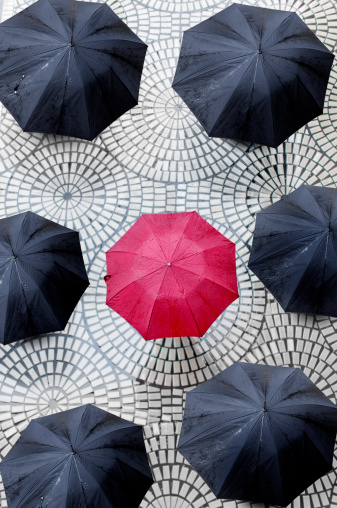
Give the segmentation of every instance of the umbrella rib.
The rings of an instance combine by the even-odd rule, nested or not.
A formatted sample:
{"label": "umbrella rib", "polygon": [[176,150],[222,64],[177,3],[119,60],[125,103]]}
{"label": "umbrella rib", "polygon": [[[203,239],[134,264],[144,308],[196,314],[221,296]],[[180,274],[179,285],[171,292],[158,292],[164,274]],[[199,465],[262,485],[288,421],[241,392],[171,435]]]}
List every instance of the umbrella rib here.
{"label": "umbrella rib", "polygon": [[[131,254],[137,256],[138,256],[138,253],[134,251],[130,251],[116,250],[112,247],[113,250],[112,251],[110,248],[111,254],[117,253],[126,254]],[[158,262],[158,259],[154,258],[151,258],[142,254],[140,254],[141,257],[149,260]],[[163,266],[165,266],[164,263],[163,261]],[[109,252],[108,250],[107,255]]]}
{"label": "umbrella rib", "polygon": [[[257,406],[257,401],[252,398],[246,393],[238,389],[235,385],[227,383],[224,383],[224,384],[229,386],[232,390],[233,389],[240,394],[249,399],[249,401],[241,401],[245,404],[252,405],[256,408]],[[211,392],[205,392],[197,390],[199,391],[195,392],[198,394],[213,395],[215,394]],[[222,397],[227,397],[231,398],[231,396],[230,395],[222,394],[221,393]],[[199,389],[201,386],[202,385],[199,385]]]}
{"label": "umbrella rib", "polygon": [[[191,315],[194,321],[198,331],[200,335],[201,337],[202,335],[202,334],[199,328],[198,324],[194,315],[192,311],[186,296],[184,297],[185,301],[187,304],[190,310]],[[172,270],[173,275],[176,281],[177,286],[179,287],[179,285],[176,276],[174,272],[174,270]]]}
{"label": "umbrella rib", "polygon": [[[77,460],[82,463],[82,462],[77,454],[77,456],[78,457],[74,458],[73,463],[76,470],[77,476],[80,486],[84,501],[86,507],[89,508],[87,502],[85,491],[78,468],[77,464]],[[68,496],[69,490],[67,493],[67,498]]]}
{"label": "umbrella rib", "polygon": [[[274,418],[272,421],[275,426],[278,427],[279,430],[289,444],[288,450],[289,448],[292,452],[292,455],[295,455],[292,449],[292,443],[288,440],[287,436],[282,430],[280,425],[278,425],[277,421],[278,420]],[[326,459],[320,449],[318,448],[317,447],[312,440],[310,440],[311,444],[323,458],[325,462],[327,462]],[[291,416],[292,418],[296,418],[295,416]],[[292,426],[290,425],[292,424],[288,423],[289,426]],[[284,413],[283,416],[285,416]],[[315,422],[316,424],[318,423],[316,422]]]}
{"label": "umbrella rib", "polygon": [[[43,223],[39,228],[35,229],[31,235],[26,239],[20,249],[20,256],[23,255],[28,255],[36,253],[34,252],[39,252],[41,251],[37,251],[29,252],[25,254],[23,253],[28,249],[33,247],[35,248],[40,244],[46,241],[47,240],[51,240],[57,237],[58,239],[63,236],[68,235],[73,235],[77,237],[78,237],[78,232],[71,230],[65,231],[61,228],[55,231],[52,231],[50,235],[47,235],[36,243],[31,246],[27,246],[28,242],[34,237],[37,232],[45,227],[45,223]],[[17,249],[18,243],[18,241],[15,248]],[[56,249],[52,249],[54,250],[58,250],[57,247]],[[21,248],[23,248],[22,252]]]}
{"label": "umbrella rib", "polygon": [[[226,59],[222,65],[219,62],[219,61],[213,64],[206,65],[206,66],[200,69],[199,69],[193,73],[189,73],[187,77],[176,80],[174,80],[174,86],[180,83],[186,84],[187,83],[191,80],[193,80],[195,76],[199,77],[199,78],[203,76],[210,69],[214,68],[214,70],[221,72],[221,67],[226,68],[227,62],[238,60],[239,60],[246,56],[250,55],[255,56],[255,55],[254,53],[253,55],[251,51],[249,53],[245,53],[245,54],[228,59]],[[244,61],[243,64],[245,63]]]}
{"label": "umbrella rib", "polygon": [[[278,254],[279,252],[284,250],[284,246],[280,245],[282,246],[277,247],[274,249],[269,250],[267,254],[262,254],[251,261],[249,259],[249,266],[252,266],[257,263],[262,259],[268,259],[271,257],[273,258],[275,254]],[[308,245],[310,245],[321,236],[325,235],[325,232],[324,232],[320,234],[316,233],[312,233],[308,235],[297,237],[296,240],[299,240],[308,239],[312,237],[315,237],[313,241]],[[262,239],[262,236],[257,237]],[[283,232],[279,234],[283,235]]]}
{"label": "umbrella rib", "polygon": [[78,39],[78,37],[80,34],[84,29],[91,21],[93,16],[97,14],[97,12],[98,12],[102,9],[105,4],[104,3],[100,5],[99,6],[91,15],[82,27],[79,32],[76,33],[76,42]]}
{"label": "umbrella rib", "polygon": [[[45,430],[46,430],[52,434],[55,437],[68,449],[68,446],[57,433],[54,432],[47,427],[43,425],[37,420],[39,419],[34,419],[32,423],[35,422],[33,423],[40,426]],[[63,449],[66,454],[66,451],[63,447],[59,449]],[[50,445],[45,445],[48,446],[52,446]],[[70,452],[70,447],[69,450]],[[70,443],[70,440],[69,441]]]}
{"label": "umbrella rib", "polygon": [[[224,422],[222,421],[213,426],[208,428],[202,432],[197,434],[197,435],[185,441],[184,441],[181,445],[179,441],[178,448],[179,449],[181,449],[188,445],[192,442],[199,439],[200,437],[203,438],[209,434],[220,428],[220,429],[224,427]],[[244,418],[253,415],[256,417],[260,416],[259,412],[255,411],[233,418],[229,420],[226,420],[226,424],[230,422],[232,422],[243,419]],[[253,421],[254,417],[249,419],[249,421],[243,426],[246,426],[251,422]],[[194,417],[184,417],[184,421],[186,422],[189,418],[194,419]],[[235,434],[226,442],[228,442],[237,434]]]}
{"label": "umbrella rib", "polygon": [[163,269],[163,267],[161,267],[154,270],[132,281],[121,289],[110,298],[109,301],[110,301],[123,291],[128,287],[142,279],[147,277],[158,271]]}
{"label": "umbrella rib", "polygon": [[[26,129],[27,125],[28,125],[31,118],[40,104],[42,97],[43,99],[43,95],[44,94],[40,95],[37,101],[33,106],[29,113],[28,118],[22,126],[23,130]],[[52,81],[56,72],[59,68],[64,58],[67,53],[65,51],[57,65],[52,74],[48,80],[44,89],[44,93],[45,92],[47,88]],[[58,55],[54,58],[59,57],[59,53]]]}
{"label": "umbrella rib", "polygon": [[[270,83],[265,74],[265,71],[264,73],[265,81],[267,84],[269,92],[268,96],[268,100],[269,108],[271,114],[272,120],[271,125],[272,123],[272,137],[275,143],[275,136],[274,117],[272,104],[271,98],[272,94],[271,92]],[[266,65],[266,60],[264,57],[262,60],[262,70]]]}
{"label": "umbrella rib", "polygon": [[[91,445],[96,442],[109,435],[109,434],[113,434],[120,431],[124,431],[128,429],[135,431],[137,430],[137,429],[132,422],[128,422],[128,424],[124,424],[124,425],[117,428],[112,429],[108,429],[107,431],[103,433],[99,436],[92,440],[87,443],[87,445]],[[86,448],[86,444],[85,443],[87,439],[91,437],[90,434],[100,423],[101,425],[101,420],[96,426],[90,429],[90,432],[84,439],[81,443],[81,447],[80,450],[84,452],[89,451],[94,449],[96,448]]]}
{"label": "umbrella rib", "polygon": [[186,223],[182,232],[179,240],[171,256],[171,259],[173,259],[178,249],[179,248],[183,238],[185,232],[192,218],[196,212],[192,212]]}
{"label": "umbrella rib", "polygon": [[198,274],[197,274],[186,268],[175,266],[172,267],[175,269],[179,269],[185,271],[194,275],[194,276],[201,277],[205,280],[206,280],[224,289],[230,293],[234,295],[235,295],[239,296],[237,292],[233,292],[232,290],[227,288],[227,287],[222,285],[203,275],[201,276]]}
{"label": "umbrella rib", "polygon": [[[33,16],[30,12],[29,6],[25,12],[25,16],[30,19],[34,22],[37,22],[38,25],[42,24],[43,26],[60,36],[60,37],[64,37],[64,35],[60,33],[45,23],[40,19]],[[68,31],[67,27],[64,24],[58,13],[57,13],[54,8],[50,3],[50,5],[66,30],[67,33]],[[18,27],[13,27],[15,28],[20,28],[18,29],[22,28],[20,26]],[[8,27],[4,26],[6,27],[4,28],[10,28]]]}
{"label": "umbrella rib", "polygon": [[[87,411],[88,409],[88,405],[87,405],[81,416],[80,422],[79,422],[76,434],[74,444],[73,442],[74,446],[76,446],[77,440],[77,439],[82,422],[84,415]],[[69,442],[71,441],[69,436]],[[71,444],[72,446],[72,443]]]}
{"label": "umbrella rib", "polygon": [[[282,404],[278,411],[277,407],[278,401],[274,406],[270,407],[270,411],[277,413],[283,414],[282,411],[285,408],[292,408],[294,407],[298,409],[298,407],[309,406],[314,408],[318,406],[331,409],[333,409],[337,415],[337,411],[335,406],[324,403],[316,402],[316,401],[311,403],[306,401],[296,401],[296,403],[291,404]],[[307,420],[312,420],[319,425],[321,424],[315,420],[308,415],[305,416],[301,415],[293,414],[290,416],[301,419],[305,418]],[[296,393],[302,393],[305,390],[300,390]],[[335,425],[337,431],[337,422],[335,418]],[[324,426],[325,421],[322,425]],[[286,399],[281,399],[284,400]]]}
{"label": "umbrella rib", "polygon": [[[300,284],[305,277],[307,271],[310,267],[310,262],[308,262],[306,268],[304,272],[298,281],[295,287],[293,292],[290,296],[288,301],[282,305],[284,307],[285,311],[289,305],[294,297],[294,295],[298,289],[298,288],[300,285]],[[316,253],[322,242],[322,241],[325,238],[321,239],[316,248],[314,252],[311,257],[310,261],[311,261]],[[323,270],[324,272],[324,268],[323,266]]]}
{"label": "umbrella rib", "polygon": [[[42,45],[41,39],[38,38],[38,32],[32,28],[27,31],[26,30],[25,36],[26,36],[31,39],[40,41],[40,45]],[[60,42],[60,36],[62,39],[63,46],[65,42],[64,36],[60,34],[51,28],[46,25],[45,25],[48,29],[54,32],[59,36],[57,38],[54,34],[46,33],[42,34],[45,35]],[[15,30],[22,30],[22,27],[18,26],[5,26],[3,21],[2,26],[3,27],[0,26],[0,29],[3,28],[6,31],[10,31],[14,30],[14,37],[18,35],[15,32]]]}
{"label": "umbrella rib", "polygon": [[[25,273],[30,279],[34,284],[37,287],[39,296],[45,301],[49,309],[50,310],[59,326],[61,326],[60,320],[55,314],[54,310],[47,299],[43,293],[40,289],[38,285],[31,275],[27,272],[21,262],[20,262],[18,258],[17,261],[19,261],[21,266]],[[27,315],[29,316],[31,313],[29,310],[26,299],[24,290],[22,289],[23,287],[22,281],[20,276],[18,270],[17,266],[15,266],[20,283],[26,308]],[[44,273],[39,270],[38,271],[42,273]],[[51,283],[50,279],[48,283]]]}
{"label": "umbrella rib", "polygon": [[[254,57],[244,71],[239,81],[235,86],[232,91],[227,97],[226,95],[226,100],[217,117],[213,123],[210,127],[209,131],[211,136],[214,128],[222,114],[226,108],[229,102],[232,98],[243,79],[253,63],[254,63],[255,55],[254,56]],[[247,61],[243,62],[247,64]]]}
{"label": "umbrella rib", "polygon": [[[222,488],[227,480],[233,468],[236,464],[240,455],[246,444],[251,434],[261,418],[260,414],[259,417],[254,424],[250,430],[243,443],[239,443],[241,444],[241,448],[237,454],[234,461],[233,461],[231,466],[223,482],[222,483],[220,488],[217,494],[219,495],[219,492],[220,494]],[[228,443],[234,439],[235,436],[236,438],[237,433],[236,431],[229,439],[228,439],[226,443]],[[246,423],[243,428],[245,427],[253,421],[253,418]],[[243,429],[240,429],[240,433],[241,431]]]}
{"label": "umbrella rib", "polygon": [[[21,508],[19,507],[25,508],[26,505],[22,503],[26,501],[27,497],[32,494],[32,488],[33,490],[40,481],[41,479],[41,477],[39,477],[30,488],[26,494],[25,494],[24,498],[20,500],[18,506],[17,504],[16,508]],[[57,463],[56,465],[46,472],[44,469],[44,476],[45,476],[53,471],[59,467],[61,463],[69,458],[67,455],[63,460]]]}
{"label": "umbrella rib", "polygon": [[[297,370],[292,371],[294,372],[289,373],[289,375],[284,379],[282,383],[268,402],[268,407],[273,407],[269,405],[271,404],[271,403],[274,398],[279,392],[286,381],[288,381],[290,377],[294,376],[297,372]],[[281,400],[277,402],[279,402],[284,399],[281,399]]]}
{"label": "umbrella rib", "polygon": [[[52,8],[55,13],[55,14],[61,23],[64,28],[66,33],[69,33],[69,29],[64,22],[62,18],[51,3],[49,2],[48,2],[51,8]],[[45,25],[45,26],[49,28],[48,25]],[[75,1],[73,0],[67,0],[70,1]],[[59,33],[55,31],[56,30],[52,30],[54,31],[57,33]],[[39,22],[41,21],[39,20],[38,20]]]}
{"label": "umbrella rib", "polygon": [[[312,93],[296,72],[289,70],[291,69],[286,69],[289,73],[293,75],[301,84],[312,98],[316,104],[320,109],[322,109],[322,105],[318,103],[316,99]],[[272,66],[269,63],[269,68],[271,69],[275,76],[278,80],[284,90],[284,86],[283,84],[276,73],[275,72]],[[283,56],[276,55],[272,55],[273,57],[274,58],[293,61],[293,60],[294,59]],[[278,65],[282,67],[279,63]]]}
{"label": "umbrella rib", "polygon": [[[223,243],[206,248],[194,253],[186,255],[185,257],[179,257],[175,259],[174,260],[172,256],[172,262],[176,262],[187,259],[191,257],[196,256],[202,253],[218,248],[225,247],[227,246],[227,242]],[[179,255],[183,256],[186,251],[189,247],[189,246]],[[226,238],[224,237],[223,237],[224,239]]]}
{"label": "umbrella rib", "polygon": [[[258,400],[260,403],[261,399],[261,396],[257,389],[255,384],[252,381],[252,380],[247,373],[240,363],[238,363],[238,364],[245,376],[246,376],[257,395]],[[264,402],[263,400],[262,405]]]}
{"label": "umbrella rib", "polygon": [[[88,101],[86,91],[86,87],[81,73],[78,66],[78,62],[76,60],[76,56],[82,60],[83,61],[84,61],[79,52],[74,48],[74,61],[76,65],[77,71],[78,76],[82,83],[83,96],[84,96],[86,107],[86,115],[88,127],[90,132],[90,136],[92,135],[91,132],[91,124],[89,116],[89,112]],[[68,207],[68,203],[67,201],[67,205]]]}
{"label": "umbrella rib", "polygon": [[296,13],[294,12],[290,12],[288,16],[280,23],[270,35],[267,40],[263,42],[263,46],[265,49],[265,46],[273,35],[280,29],[283,25],[284,24],[290,20],[288,19],[292,16],[296,16]]}
{"label": "umbrella rib", "polygon": [[[144,42],[140,40],[137,41],[132,39],[117,38],[110,37],[112,38],[106,38],[105,37],[104,42],[123,42],[145,46]],[[85,43],[86,37],[90,37],[90,33],[81,39],[76,39],[76,43],[82,47],[89,49],[95,49],[88,46],[86,46]],[[103,39],[92,40],[91,38],[90,40],[86,42],[91,43],[101,43]]]}
{"label": "umbrella rib", "polygon": [[[103,66],[104,64],[109,70],[109,71],[113,73],[114,75],[122,85],[127,92],[131,98],[137,102],[137,100],[133,95],[127,86],[114,70],[113,71],[112,67],[103,62],[101,62]],[[106,93],[103,89],[97,77],[89,65],[83,57],[80,52],[77,52],[83,62],[87,67],[95,79],[99,87],[103,93],[104,94]],[[111,106],[109,102],[108,101],[108,106],[111,112]],[[89,56],[88,53],[87,56]]]}
{"label": "umbrella rib", "polygon": [[[27,56],[26,56],[21,60],[20,60],[15,63],[4,68],[0,68],[1,73],[4,73],[10,70],[14,69],[18,66],[22,65],[22,62],[26,62],[27,60]],[[33,58],[50,53],[55,52],[55,50],[63,48],[60,46],[49,50],[38,53],[31,58]],[[55,57],[59,56],[59,52]]]}
{"label": "umbrella rib", "polygon": [[151,225],[147,220],[145,214],[141,216],[145,218],[144,219],[147,225],[154,235],[155,240],[156,238],[157,243],[159,246],[162,252],[164,259],[167,259],[167,257],[163,249],[161,244],[158,240],[156,232],[153,229]]}

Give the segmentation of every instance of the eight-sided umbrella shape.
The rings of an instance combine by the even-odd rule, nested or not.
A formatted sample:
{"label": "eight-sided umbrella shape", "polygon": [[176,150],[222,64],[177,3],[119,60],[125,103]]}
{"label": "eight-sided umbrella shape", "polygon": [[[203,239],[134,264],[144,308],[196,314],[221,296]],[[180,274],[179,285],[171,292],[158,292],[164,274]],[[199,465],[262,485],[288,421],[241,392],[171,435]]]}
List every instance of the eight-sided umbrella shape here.
{"label": "eight-sided umbrella shape", "polygon": [[71,0],[39,0],[0,25],[0,99],[21,126],[23,130],[68,135],[91,140],[110,124],[131,108],[137,104],[142,70],[147,47],[122,21],[106,4]]}
{"label": "eight-sided umbrella shape", "polygon": [[107,305],[124,317],[146,340],[166,337],[185,336],[202,336],[213,322],[238,296],[235,259],[235,245],[216,230],[194,211],[184,213],[156,214],[142,215],[123,237],[107,252],[107,274],[105,278],[107,285]]}
{"label": "eight-sided umbrella shape", "polygon": [[176,73],[172,86],[193,112],[210,136],[248,141],[276,147],[297,130],[323,111],[325,93],[334,56],[295,13],[237,4],[233,4],[207,20],[185,31]]}
{"label": "eight-sided umbrella shape", "polygon": [[300,370],[295,368],[248,364],[239,362],[233,365],[188,393],[178,449],[206,482],[218,498],[238,499],[284,506],[288,504],[312,483],[332,469],[333,452],[337,428],[337,408]]}
{"label": "eight-sided umbrella shape", "polygon": [[2,462],[0,466],[9,508],[137,508],[146,492],[153,482],[146,453],[141,427],[104,411],[91,405],[87,405],[33,420],[24,431],[19,439]]}
{"label": "eight-sided umbrella shape", "polygon": [[279,302],[285,311],[333,316],[337,316],[337,190],[332,188],[304,185],[257,214],[253,243],[249,263],[249,267],[260,279]]}
{"label": "eight-sided umbrella shape", "polygon": [[0,342],[6,344],[35,335],[64,329],[78,301],[89,283],[84,264],[80,245],[78,232],[72,230],[30,212],[26,212],[0,220]]}

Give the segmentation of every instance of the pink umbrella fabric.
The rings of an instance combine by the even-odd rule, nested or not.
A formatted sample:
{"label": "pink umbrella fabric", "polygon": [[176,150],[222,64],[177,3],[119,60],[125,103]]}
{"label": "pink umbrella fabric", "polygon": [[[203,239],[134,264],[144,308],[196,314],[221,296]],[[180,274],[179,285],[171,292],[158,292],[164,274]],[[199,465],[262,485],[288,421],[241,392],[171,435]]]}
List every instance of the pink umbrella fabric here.
{"label": "pink umbrella fabric", "polygon": [[238,296],[235,257],[235,244],[226,238],[201,217],[196,211],[183,213],[157,214],[143,214],[121,239],[106,252],[107,266],[107,274],[105,278],[107,286],[107,305],[123,317],[147,340],[167,337],[184,336],[203,336],[214,321]]}

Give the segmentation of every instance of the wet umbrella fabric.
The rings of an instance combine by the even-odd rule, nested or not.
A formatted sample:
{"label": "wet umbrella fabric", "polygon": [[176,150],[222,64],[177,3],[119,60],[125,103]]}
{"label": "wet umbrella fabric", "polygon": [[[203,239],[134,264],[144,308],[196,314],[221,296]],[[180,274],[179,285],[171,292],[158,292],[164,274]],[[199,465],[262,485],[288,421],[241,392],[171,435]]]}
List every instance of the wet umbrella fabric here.
{"label": "wet umbrella fabric", "polygon": [[78,301],[89,283],[84,264],[80,245],[78,232],[72,230],[30,212],[26,212],[0,220],[0,342],[6,344],[35,335],[64,329]]}
{"label": "wet umbrella fabric", "polygon": [[92,140],[104,129],[124,113],[137,104],[143,64],[147,47],[122,21],[105,3],[82,2],[71,0],[39,0],[0,25],[0,99],[21,126],[24,131],[62,134]]}
{"label": "wet umbrella fabric", "polygon": [[278,301],[285,311],[333,316],[337,315],[337,190],[333,188],[304,185],[267,208],[257,214],[255,231],[249,263],[249,268],[256,274]]}
{"label": "wet umbrella fabric", "polygon": [[202,336],[215,320],[238,296],[235,259],[235,245],[216,230],[195,212],[142,215],[123,237],[107,251],[107,275],[105,279],[107,286],[107,305],[124,317],[146,340],[166,337],[185,336]]}
{"label": "wet umbrella fabric", "polygon": [[33,420],[2,462],[0,466],[9,508],[23,507],[28,508],[137,508],[146,492],[153,482],[146,453],[141,427],[90,405],[80,407]]}
{"label": "wet umbrella fabric", "polygon": [[332,469],[333,454],[337,428],[337,407],[304,375],[300,369],[240,363],[233,365],[214,377],[188,392],[178,449],[204,480],[218,498],[237,499],[286,506],[312,483]]}
{"label": "wet umbrella fabric", "polygon": [[295,13],[237,4],[233,4],[207,20],[185,31],[176,73],[172,86],[192,111],[210,136],[248,141],[276,147],[302,126],[323,112],[325,93],[334,56]]}

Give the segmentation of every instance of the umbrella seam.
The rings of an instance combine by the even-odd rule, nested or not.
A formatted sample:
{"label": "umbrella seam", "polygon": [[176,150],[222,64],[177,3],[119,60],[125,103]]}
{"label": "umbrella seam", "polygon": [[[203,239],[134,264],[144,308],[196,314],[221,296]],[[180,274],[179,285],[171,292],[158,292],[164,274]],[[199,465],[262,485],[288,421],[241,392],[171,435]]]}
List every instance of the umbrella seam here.
{"label": "umbrella seam", "polygon": [[226,287],[227,286],[224,286],[203,275],[201,276],[187,269],[179,266],[174,266],[172,265],[174,269],[179,269],[187,272],[192,274],[197,277],[199,277],[199,283],[200,281],[200,277],[202,277],[202,279],[204,279],[215,284],[224,289],[230,293],[234,295],[236,295],[237,299],[240,295],[239,296],[238,291],[236,292],[234,292]]}
{"label": "umbrella seam", "polygon": [[[110,301],[127,288],[133,284],[138,282],[140,280],[149,276],[158,271],[163,269],[163,267],[160,267],[153,271],[142,276],[135,280],[134,280],[115,293],[109,300]],[[109,289],[112,289],[109,287],[108,285]]]}
{"label": "umbrella seam", "polygon": [[[203,335],[200,330],[198,324],[187,299],[187,297],[185,294],[184,298],[190,310],[191,315],[195,324],[200,335],[201,336]],[[174,271],[172,269],[172,273],[176,281],[178,288],[179,286],[175,273],[174,275]]]}
{"label": "umbrella seam", "polygon": [[47,88],[51,82],[56,72],[63,61],[67,53],[64,51],[63,55],[60,57],[60,53],[59,53],[51,60],[58,58],[60,58],[60,59],[55,68],[46,85],[42,94],[43,95],[40,95],[35,104],[28,114],[25,116],[27,117],[26,121],[22,122],[22,129],[25,130],[31,119],[31,118],[40,104],[44,94],[45,93]]}
{"label": "umbrella seam", "polygon": [[[290,17],[298,17],[296,13],[294,12],[290,12],[288,16],[285,18],[283,20],[275,29],[270,35],[267,40],[263,42],[263,46],[265,49],[265,46],[273,35],[280,29],[280,27],[288,21]],[[304,24],[303,21],[302,23]]]}
{"label": "umbrella seam", "polygon": [[[213,432],[224,427],[224,422],[220,422],[215,425],[206,429],[204,431],[185,441],[181,445],[179,441],[178,450],[183,448],[203,436],[202,438]],[[260,411],[256,410],[249,413],[245,413],[245,414],[232,419],[226,420],[225,424],[235,421],[240,420],[251,415],[255,415],[254,417],[249,419],[249,421],[245,424],[247,425],[255,419],[253,418],[258,418],[260,415]],[[192,416],[184,416],[184,422],[190,419],[193,420],[198,417]],[[212,412],[212,417],[217,416],[222,413],[216,413],[215,416]]]}

